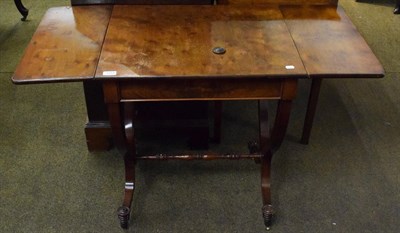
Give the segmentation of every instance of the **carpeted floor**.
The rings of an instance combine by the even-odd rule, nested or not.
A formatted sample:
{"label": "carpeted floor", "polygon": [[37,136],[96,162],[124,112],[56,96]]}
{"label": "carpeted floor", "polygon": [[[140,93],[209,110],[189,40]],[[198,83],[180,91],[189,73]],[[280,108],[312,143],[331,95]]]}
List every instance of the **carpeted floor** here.
{"label": "carpeted floor", "polygon": [[[392,14],[394,1],[364,1],[342,0],[341,4],[365,38],[384,66],[387,76],[382,80],[325,80],[323,86],[310,144],[306,146],[298,143],[300,136],[309,83],[305,80],[300,83],[301,88],[295,103],[287,136],[281,148],[275,155],[273,163],[273,202],[278,216],[271,232],[346,232],[356,233],[399,232],[400,224],[400,16]],[[52,6],[69,5],[68,0],[24,0],[25,5],[30,9],[29,21],[22,22],[12,0],[0,0],[0,232],[107,232],[121,232],[115,212],[122,199],[123,177],[123,159],[116,150],[100,153],[89,153],[86,148],[83,126],[87,120],[81,83],[45,85],[16,86],[11,83],[10,78],[24,50],[46,9]],[[134,197],[132,227],[128,232],[177,232],[264,232],[262,223],[259,166],[250,161],[218,161],[214,162],[142,162],[138,165],[137,190]],[[257,136],[256,106],[254,102],[229,102],[224,105],[223,143],[218,149],[246,150],[246,141]]]}

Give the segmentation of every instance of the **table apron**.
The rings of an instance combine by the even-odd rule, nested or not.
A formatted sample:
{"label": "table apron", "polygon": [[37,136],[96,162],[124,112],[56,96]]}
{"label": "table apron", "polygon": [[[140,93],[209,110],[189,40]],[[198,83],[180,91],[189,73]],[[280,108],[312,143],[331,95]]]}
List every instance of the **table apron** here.
{"label": "table apron", "polygon": [[285,78],[277,79],[263,79],[259,78],[249,79],[179,79],[159,80],[161,79],[105,81],[104,85],[105,99],[106,103],[112,103],[138,101],[177,101],[200,100],[238,100],[267,99],[293,99],[296,91],[296,79],[289,79]]}

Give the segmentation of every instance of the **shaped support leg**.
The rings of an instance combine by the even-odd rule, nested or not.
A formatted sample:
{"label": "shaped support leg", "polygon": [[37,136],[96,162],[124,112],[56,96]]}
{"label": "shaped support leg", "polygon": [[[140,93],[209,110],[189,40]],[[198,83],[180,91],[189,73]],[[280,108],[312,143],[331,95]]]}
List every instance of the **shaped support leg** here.
{"label": "shaped support leg", "polygon": [[286,134],[287,129],[289,121],[291,110],[292,101],[290,100],[279,100],[276,113],[276,117],[272,131],[271,141],[272,143],[271,147],[273,152],[277,151],[281,145]]}
{"label": "shaped support leg", "polygon": [[128,228],[131,211],[131,205],[135,188],[135,166],[134,162],[128,152],[125,156],[125,181],[124,198],[122,206],[118,208],[117,213],[120,223],[121,228],[126,229]]}
{"label": "shaped support leg", "polygon": [[271,143],[270,130],[268,116],[268,106],[267,101],[259,101],[259,120],[260,142],[260,149],[263,156],[261,159],[261,187],[263,203],[262,212],[265,226],[268,231],[271,227],[272,221],[272,217],[271,192],[270,188],[271,186],[270,173],[271,175],[271,164],[272,158]]}
{"label": "shaped support leg", "polygon": [[135,139],[133,123],[134,109],[134,105],[131,103],[126,103],[124,106],[124,125],[126,142],[127,150],[124,160],[125,166],[125,181],[124,198],[122,206],[117,210],[118,217],[120,221],[120,224],[123,229],[127,229],[129,225],[129,220],[131,212],[131,205],[135,188],[135,170],[136,156]]}
{"label": "shaped support leg", "polygon": [[272,224],[273,212],[273,208],[271,202],[271,170],[272,152],[270,151],[266,153],[262,159],[261,164],[261,185],[262,193],[263,205],[262,210],[263,218],[266,229],[266,230],[270,230],[270,228]]}
{"label": "shaped support leg", "polygon": [[290,115],[291,105],[291,100],[279,100],[275,121],[271,137],[270,133],[270,129],[268,119],[268,107],[266,101],[259,101],[259,119],[260,141],[260,149],[263,156],[261,159],[261,187],[263,203],[262,212],[265,226],[268,231],[271,227],[274,213],[272,204],[271,199],[271,165],[273,153],[282,143],[288,124]]}
{"label": "shaped support leg", "polygon": [[[131,212],[131,207],[133,196],[135,189],[135,168],[136,156],[135,139],[133,123],[133,118],[135,110],[133,104],[131,103],[108,102],[107,104],[110,121],[116,146],[120,151],[125,153],[124,164],[125,162],[125,179],[124,200],[121,207],[116,211],[122,228],[127,229],[129,224],[129,219]],[[106,90],[111,90],[114,86],[110,84]]]}

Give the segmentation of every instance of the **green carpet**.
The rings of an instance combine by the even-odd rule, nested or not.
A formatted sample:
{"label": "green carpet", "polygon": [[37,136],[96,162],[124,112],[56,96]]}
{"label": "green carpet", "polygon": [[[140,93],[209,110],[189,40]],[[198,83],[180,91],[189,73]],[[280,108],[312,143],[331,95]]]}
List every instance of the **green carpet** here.
{"label": "green carpet", "polygon": [[[345,0],[341,4],[384,66],[387,75],[384,79],[370,80],[324,80],[317,114],[309,146],[298,144],[301,131],[309,84],[306,80],[300,82],[300,89],[294,105],[287,136],[281,148],[275,155],[273,163],[273,201],[277,216],[271,233],[327,232],[354,233],[399,232],[400,222],[400,16],[392,14],[394,1],[361,1]],[[31,10],[27,22],[22,22],[12,0],[0,0],[0,232],[58,232],[122,232],[115,214],[116,208],[121,204],[123,191],[123,158],[116,150],[100,153],[88,153],[83,128],[86,121],[86,113],[81,83],[16,86],[11,83],[10,78],[42,16],[48,7],[70,4],[67,0],[22,1]],[[250,161],[172,162],[139,162],[137,172],[137,187],[134,198],[130,232],[146,233],[195,232],[265,232],[261,215],[261,200],[259,166]],[[223,143],[215,149],[245,151],[247,141],[257,137],[256,103],[243,101],[224,103]],[[144,150],[161,142],[147,142],[140,145]]]}

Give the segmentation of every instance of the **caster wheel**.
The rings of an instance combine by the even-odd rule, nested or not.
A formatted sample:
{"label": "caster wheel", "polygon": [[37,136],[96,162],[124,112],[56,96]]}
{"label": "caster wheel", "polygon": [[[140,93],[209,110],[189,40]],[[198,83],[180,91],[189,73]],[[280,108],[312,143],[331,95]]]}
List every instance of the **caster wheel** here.
{"label": "caster wheel", "polygon": [[271,227],[272,223],[273,212],[272,205],[266,205],[262,207],[262,212],[265,226],[267,231],[269,231]]}
{"label": "caster wheel", "polygon": [[128,207],[122,206],[123,207],[119,207],[117,211],[117,214],[120,221],[120,224],[121,228],[126,229],[128,229],[128,226],[130,214],[130,209]]}

